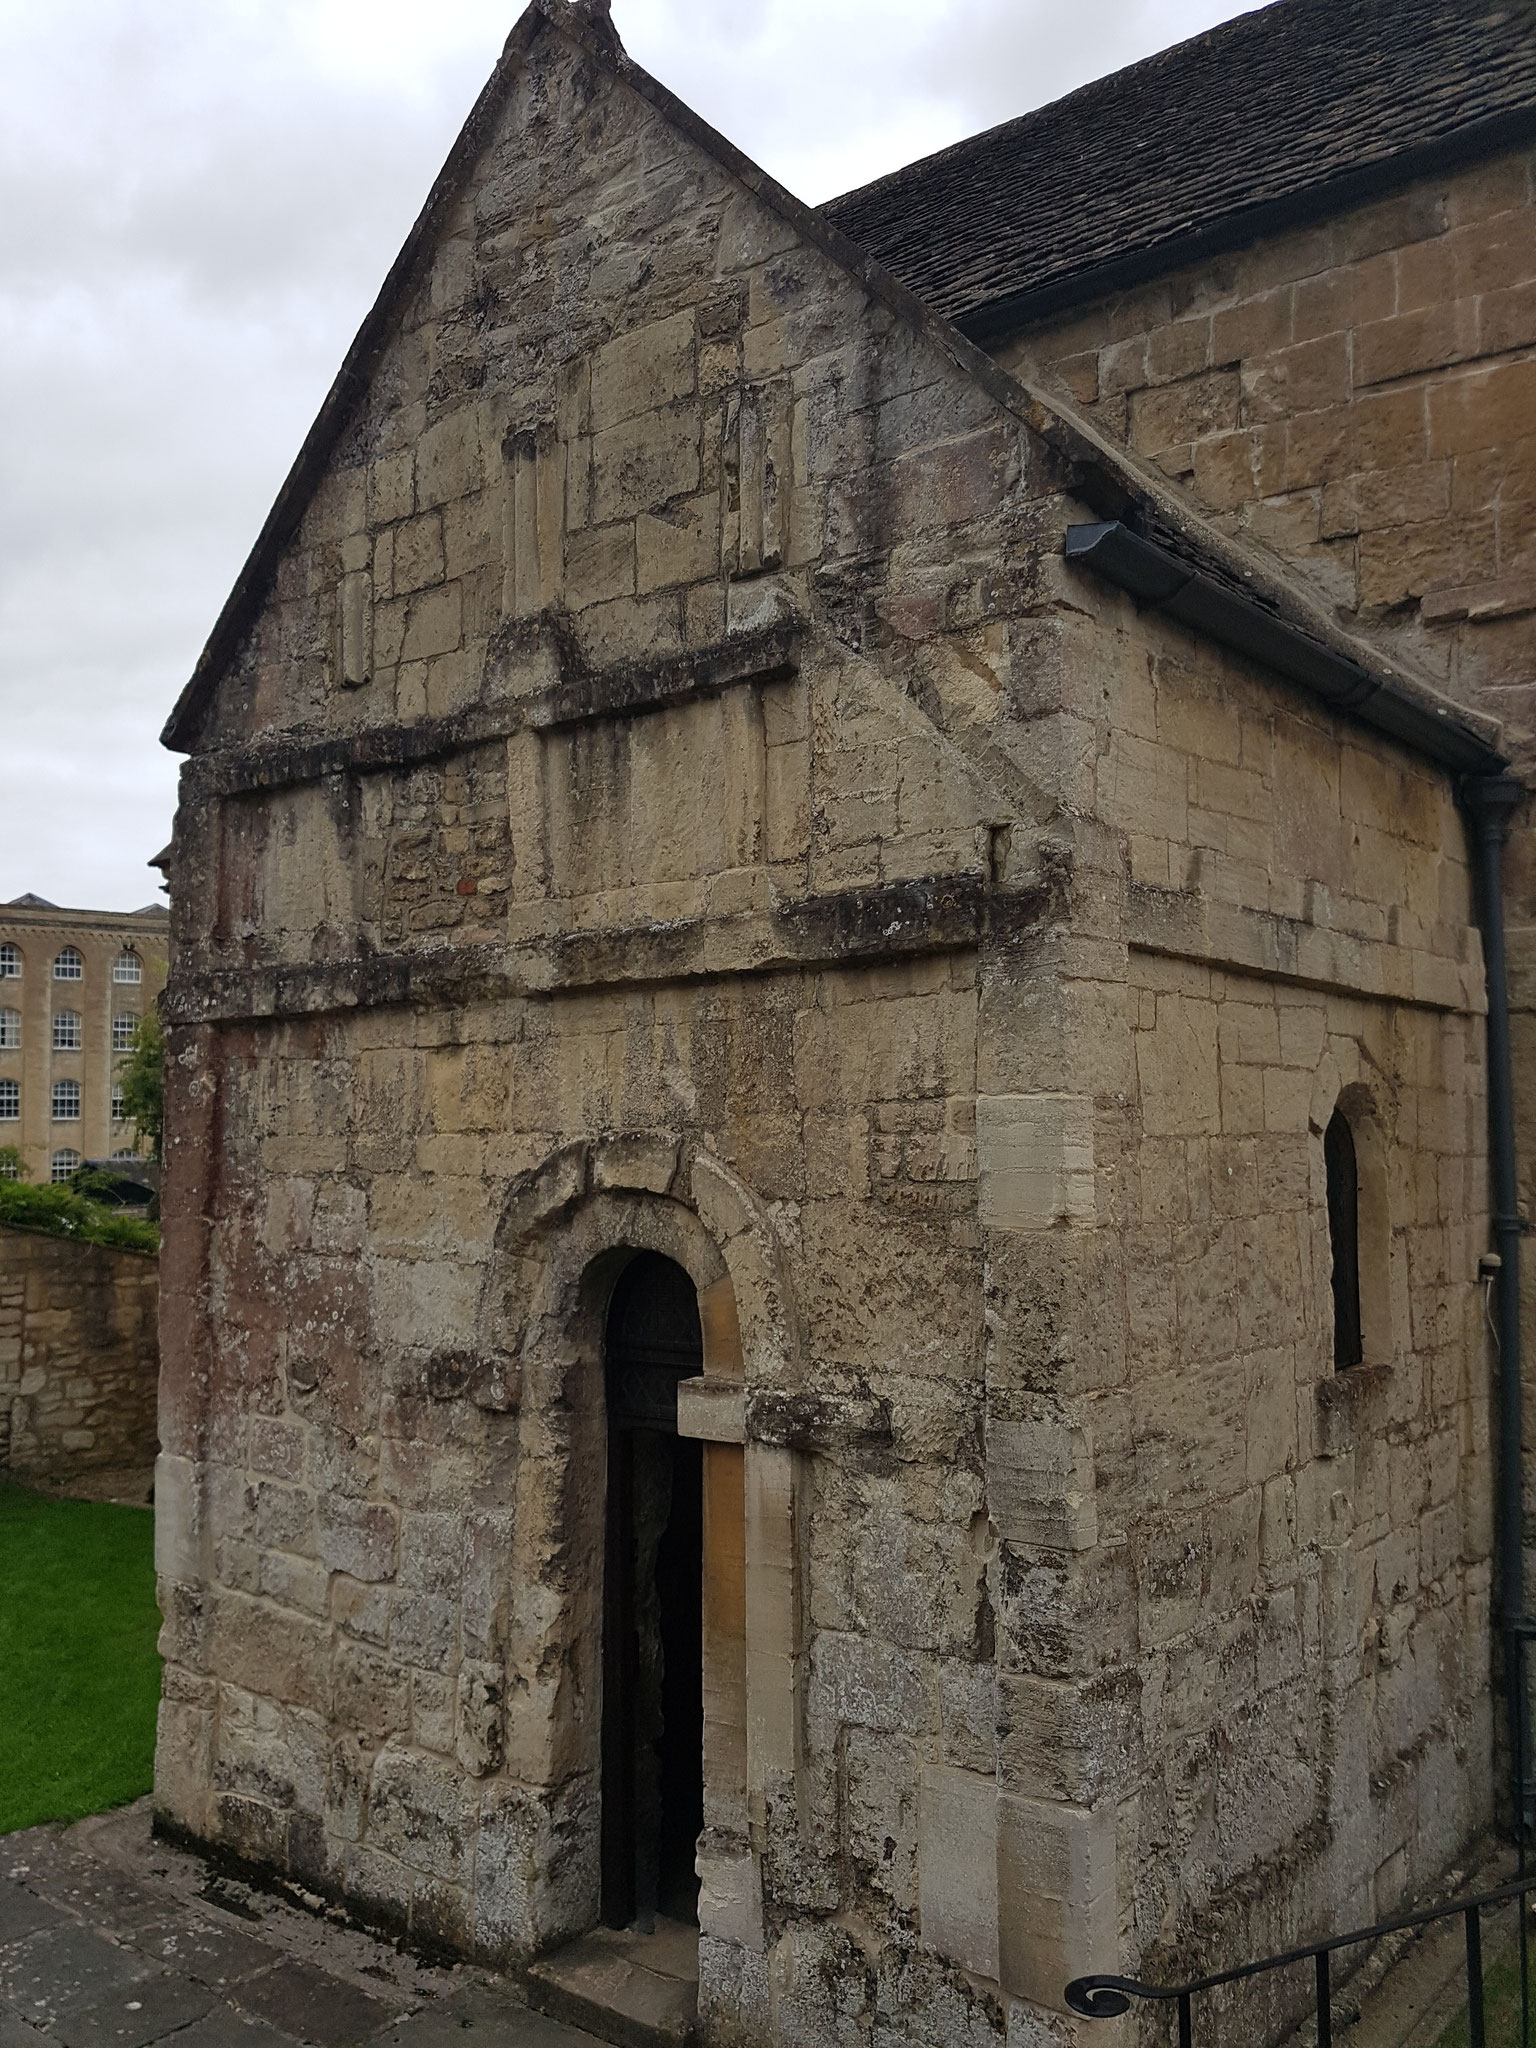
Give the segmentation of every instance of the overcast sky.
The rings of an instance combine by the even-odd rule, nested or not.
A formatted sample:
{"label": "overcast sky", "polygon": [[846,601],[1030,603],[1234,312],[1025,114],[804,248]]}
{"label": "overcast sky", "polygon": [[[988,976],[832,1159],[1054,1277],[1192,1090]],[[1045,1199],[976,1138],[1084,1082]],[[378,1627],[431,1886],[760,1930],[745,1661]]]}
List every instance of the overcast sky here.
{"label": "overcast sky", "polygon": [[[153,900],[158,878],[142,865],[169,837],[177,765],[156,737],[352,336],[516,14],[510,0],[0,0],[0,901],[28,889],[63,904],[127,910]],[[613,18],[631,54],[801,196],[813,203],[1238,14],[1254,0],[614,0]]]}

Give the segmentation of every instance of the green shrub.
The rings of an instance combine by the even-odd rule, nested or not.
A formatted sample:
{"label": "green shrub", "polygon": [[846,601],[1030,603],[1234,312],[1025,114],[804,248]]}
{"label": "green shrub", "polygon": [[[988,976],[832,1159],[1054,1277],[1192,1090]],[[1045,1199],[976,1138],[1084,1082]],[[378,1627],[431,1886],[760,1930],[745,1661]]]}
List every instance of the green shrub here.
{"label": "green shrub", "polygon": [[159,1230],[155,1224],[141,1219],[122,1217],[75,1192],[69,1185],[33,1185],[18,1181],[0,1180],[0,1224],[17,1228],[150,1253],[159,1250]]}

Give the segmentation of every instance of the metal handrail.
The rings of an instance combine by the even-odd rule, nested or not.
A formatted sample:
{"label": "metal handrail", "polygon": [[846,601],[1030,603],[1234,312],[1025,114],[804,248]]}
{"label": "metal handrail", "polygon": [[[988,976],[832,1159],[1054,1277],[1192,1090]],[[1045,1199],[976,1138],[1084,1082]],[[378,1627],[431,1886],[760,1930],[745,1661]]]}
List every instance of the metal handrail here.
{"label": "metal handrail", "polygon": [[[1536,1891],[1536,1872],[1524,1874],[1486,1892],[1441,1906],[1397,1915],[1370,1926],[1325,1939],[1176,1986],[1153,1986],[1132,1978],[1108,1974],[1087,1975],[1070,1982],[1063,1995],[1072,2012],[1088,2018],[1110,2018],[1126,2013],[1132,1999],[1178,2003],[1179,2048],[1192,2048],[1192,2000],[1219,1987],[1309,1960],[1314,1961],[1318,2048],[1332,2048],[1331,1957],[1335,1951],[1460,1915],[1464,1918],[1468,1975],[1469,2048],[1485,2048],[1480,1912]],[[1529,2018],[1529,1974],[1525,1918],[1520,1916],[1522,2022]],[[1525,2040],[1528,2028],[1523,2024],[1520,2039]]]}

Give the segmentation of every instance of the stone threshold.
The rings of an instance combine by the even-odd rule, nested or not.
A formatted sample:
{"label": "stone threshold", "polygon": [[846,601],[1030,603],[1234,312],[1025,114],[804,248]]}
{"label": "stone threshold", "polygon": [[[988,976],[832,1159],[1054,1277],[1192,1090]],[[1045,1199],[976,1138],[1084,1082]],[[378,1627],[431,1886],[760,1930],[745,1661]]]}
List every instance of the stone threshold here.
{"label": "stone threshold", "polygon": [[528,1967],[522,1977],[530,2003],[548,2016],[579,2028],[616,2048],[693,2048],[696,2038],[698,1975],[698,1928],[658,1916],[654,1933],[598,1928]]}

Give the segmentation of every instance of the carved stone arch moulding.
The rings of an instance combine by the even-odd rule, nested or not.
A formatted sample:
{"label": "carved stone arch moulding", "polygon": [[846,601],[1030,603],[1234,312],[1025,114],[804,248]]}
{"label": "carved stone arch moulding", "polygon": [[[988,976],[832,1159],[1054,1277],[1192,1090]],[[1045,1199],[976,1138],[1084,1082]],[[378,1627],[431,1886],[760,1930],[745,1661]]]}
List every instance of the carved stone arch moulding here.
{"label": "carved stone arch moulding", "polygon": [[[611,1289],[631,1250],[653,1250],[687,1270],[706,1308],[712,1290],[734,1296],[745,1376],[763,1385],[799,1388],[802,1351],[781,1248],[762,1205],[721,1162],[664,1134],[634,1134],[564,1145],[511,1185],[482,1295],[465,1393],[499,1382],[518,1413],[511,1541],[502,1593],[508,1620],[506,1766],[530,1839],[543,1839],[559,1814],[558,1843],[507,1868],[497,1886],[495,1916],[530,1954],[591,1927],[598,1912],[601,1760],[603,1517],[607,1458],[603,1378],[603,1330]],[[779,1587],[795,1577],[792,1454],[748,1446],[744,1498],[741,1451],[735,1451],[742,1555],[767,1559],[767,1585],[748,1567],[746,1633],[726,1671],[711,1667],[705,1697],[715,1697],[727,1676],[741,1696],[737,1746],[746,1744],[745,1689],[756,1667],[764,1728],[751,1760],[745,1750],[731,1761],[706,1737],[706,1840],[701,1921],[714,1933],[761,1946],[760,1880],[747,1837],[747,1775],[773,1785],[791,1815],[796,1722],[794,1598]]]}
{"label": "carved stone arch moulding", "polygon": [[513,1406],[536,1355],[550,1362],[584,1348],[577,1324],[602,1309],[617,1269],[607,1256],[626,1248],[655,1250],[687,1269],[703,1297],[720,1280],[729,1279],[739,1320],[745,1380],[788,1392],[803,1385],[803,1333],[782,1245],[763,1204],[732,1171],[707,1152],[661,1133],[633,1133],[565,1144],[515,1181],[508,1192],[480,1299],[473,1360],[463,1364],[480,1382],[504,1385],[510,1398],[496,1405]]}

